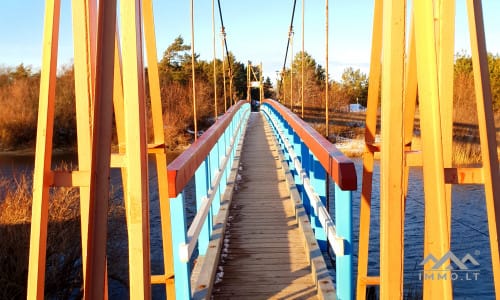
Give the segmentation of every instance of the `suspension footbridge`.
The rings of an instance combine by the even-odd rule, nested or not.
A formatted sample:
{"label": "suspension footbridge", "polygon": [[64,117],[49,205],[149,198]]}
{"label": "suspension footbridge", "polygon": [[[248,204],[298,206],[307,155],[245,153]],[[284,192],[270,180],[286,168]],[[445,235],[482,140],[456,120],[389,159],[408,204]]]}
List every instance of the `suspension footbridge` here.
{"label": "suspension footbridge", "polygon": [[[455,167],[451,160],[453,70],[454,0],[414,1],[412,10],[400,1],[375,1],[370,79],[366,117],[362,174],[356,174],[353,162],[339,151],[326,138],[286,107],[289,102],[264,99],[261,91],[257,112],[251,112],[249,91],[246,100],[234,101],[223,115],[198,138],[196,130],[195,64],[192,71],[195,142],[167,166],[164,127],[157,62],[152,1],[73,1],[73,26],[75,42],[75,95],[78,136],[78,169],[74,171],[53,170],[51,166],[60,4],[59,0],[46,1],[36,156],[33,184],[33,199],[27,292],[29,299],[44,299],[49,197],[51,188],[76,187],[80,192],[83,293],[85,299],[104,299],[108,297],[107,220],[110,168],[121,170],[128,240],[130,299],[151,299],[151,286],[162,285],[167,299],[247,298],[304,299],[365,299],[367,286],[379,286],[380,299],[403,299],[405,209],[410,167],[422,167],[425,196],[424,257],[448,258],[451,247],[451,185],[456,184],[479,184],[484,185],[493,277],[496,296],[500,296],[500,261],[497,236],[500,211],[500,179],[481,1],[467,0],[471,39],[482,164],[474,167]],[[148,155],[153,156],[160,204],[163,272],[155,275],[151,270],[150,244]],[[441,277],[450,279],[423,281],[423,298],[453,298],[451,268],[441,270]],[[380,224],[380,269],[377,276],[368,269],[370,227],[374,220]],[[380,153],[380,215],[372,215],[373,168],[375,153]],[[353,248],[353,201],[360,202],[359,247]],[[194,182],[195,213],[192,222],[187,222],[186,210],[188,182]],[[421,148],[411,145],[416,107],[420,110]],[[247,88],[262,87],[262,76],[253,82],[249,71]],[[113,129],[117,131],[118,151],[111,151]],[[334,267],[326,264],[325,252],[334,252]],[[358,188],[358,178],[362,179],[360,199],[353,199],[352,192]],[[326,137],[329,126],[328,87],[326,89]],[[434,272],[434,264],[428,263],[421,268]],[[379,130],[376,124],[379,107],[382,111]],[[147,135],[148,112],[153,123]],[[353,254],[357,255],[357,270],[353,270]],[[146,55],[148,87],[145,78]],[[380,130],[380,142],[374,141]]]}

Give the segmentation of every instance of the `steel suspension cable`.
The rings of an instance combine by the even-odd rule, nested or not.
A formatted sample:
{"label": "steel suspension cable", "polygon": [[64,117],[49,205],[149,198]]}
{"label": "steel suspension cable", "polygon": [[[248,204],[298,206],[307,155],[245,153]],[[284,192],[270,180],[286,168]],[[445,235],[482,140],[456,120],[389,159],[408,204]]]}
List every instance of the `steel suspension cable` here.
{"label": "steel suspension cable", "polygon": [[[284,60],[282,71],[281,82],[283,94],[283,101],[286,106],[286,91],[284,87],[284,79],[288,54],[290,46],[291,39],[293,34],[293,24],[296,6],[296,0],[294,0],[290,25],[289,28],[288,38],[287,43]],[[290,102],[292,101],[292,97],[290,94]]]}
{"label": "steel suspension cable", "polygon": [[283,66],[283,70],[285,70],[287,58],[289,48],[290,44],[290,33],[293,32],[293,24],[295,11],[296,5],[296,0],[294,0],[293,8],[292,13],[290,25],[289,30],[289,34],[286,49],[284,61]]}
{"label": "steel suspension cable", "polygon": [[233,75],[231,62],[230,59],[226,36],[225,28],[223,20],[222,10],[221,7],[220,0],[217,0],[220,19],[221,25],[221,31],[223,39],[224,48],[226,53],[226,57],[228,65],[228,70],[230,85],[230,90],[229,94],[230,100],[230,104],[232,101],[232,79]]}

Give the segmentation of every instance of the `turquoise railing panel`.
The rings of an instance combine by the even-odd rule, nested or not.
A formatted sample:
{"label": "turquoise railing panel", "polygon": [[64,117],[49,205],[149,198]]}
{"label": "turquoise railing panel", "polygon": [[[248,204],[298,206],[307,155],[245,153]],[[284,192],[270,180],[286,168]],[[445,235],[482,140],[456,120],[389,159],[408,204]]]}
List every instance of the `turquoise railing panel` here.
{"label": "turquoise railing panel", "polygon": [[[236,147],[241,139],[250,114],[250,105],[244,101],[240,101],[229,109],[223,116],[187,149],[168,166],[169,191],[170,201],[173,251],[176,297],[178,299],[191,299],[191,260],[197,249],[199,255],[206,254],[215,220],[219,211],[221,199],[227,186],[227,182],[236,152]],[[189,228],[187,227],[185,209],[186,203],[185,190],[187,183],[194,178],[195,186],[195,195],[197,212]]]}
{"label": "turquoise railing panel", "polygon": [[[339,151],[328,141],[297,116],[280,104],[272,100],[265,100],[260,108],[265,114],[272,128],[289,168],[302,199],[302,203],[307,214],[320,248],[324,251],[330,246],[335,253],[336,261],[336,291],[338,299],[353,299],[352,233],[352,191],[357,188],[357,181],[354,163]],[[327,201],[328,185],[331,180],[334,184],[335,224],[327,209]]]}

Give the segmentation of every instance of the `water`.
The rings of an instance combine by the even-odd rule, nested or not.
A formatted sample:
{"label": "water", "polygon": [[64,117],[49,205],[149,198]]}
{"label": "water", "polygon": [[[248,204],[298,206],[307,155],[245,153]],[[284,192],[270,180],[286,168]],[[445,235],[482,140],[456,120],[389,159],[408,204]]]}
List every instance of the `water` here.
{"label": "water", "polygon": [[[459,259],[470,253],[478,262],[479,266],[466,265],[480,274],[475,279],[473,273],[466,277],[460,273],[453,283],[455,299],[494,299],[494,291],[484,193],[482,186],[478,185],[454,185],[453,189],[452,218],[452,235],[451,250]],[[409,192],[407,203],[405,229],[405,293],[421,292],[422,284],[422,268],[419,264],[423,259],[424,207],[423,198],[422,173],[420,168],[412,168],[410,173]],[[150,190],[151,199],[150,203],[151,247],[152,270],[155,275],[163,272],[158,192],[155,182],[156,178],[154,159],[150,158],[149,166],[151,183]],[[379,275],[379,242],[378,238],[379,228],[379,192],[378,188],[379,180],[379,164],[376,160],[374,171],[373,182],[374,182],[372,208],[372,217],[370,238],[369,275]],[[0,176],[10,176],[24,172],[31,173],[33,169],[34,155],[2,154],[0,158]],[[361,159],[354,159],[358,176],[358,191],[353,193],[353,230],[354,270],[357,271],[357,259],[359,220],[359,208],[361,185],[362,163]],[[110,281],[111,298],[119,299],[127,296],[126,288]],[[119,170],[111,170],[111,181],[117,195],[121,196],[121,179]],[[76,154],[55,154],[53,161],[54,167],[64,160],[76,164]],[[154,287],[153,292],[154,298],[161,298],[162,288]],[[192,201],[187,209],[188,215],[192,217],[195,212],[194,204]],[[195,186],[191,183],[187,190],[192,194]]]}
{"label": "water", "polygon": [[[467,264],[471,272],[456,272],[453,282],[454,299],[495,299],[493,281],[484,191],[483,186],[479,185],[454,185],[452,189],[452,229],[451,250],[460,260],[468,253],[479,262],[478,266]],[[424,227],[424,199],[421,168],[410,168],[409,191],[406,205],[404,259],[405,266],[404,285],[406,295],[417,294],[417,298],[422,289],[422,283],[425,278],[422,272],[423,268],[420,264],[424,258],[423,251]],[[380,171],[379,160],[374,165],[372,207],[368,275],[379,276],[379,189]],[[357,258],[359,222],[359,210],[362,169],[362,159],[354,159],[358,178],[358,190],[353,193],[353,242],[355,279],[357,270]]]}

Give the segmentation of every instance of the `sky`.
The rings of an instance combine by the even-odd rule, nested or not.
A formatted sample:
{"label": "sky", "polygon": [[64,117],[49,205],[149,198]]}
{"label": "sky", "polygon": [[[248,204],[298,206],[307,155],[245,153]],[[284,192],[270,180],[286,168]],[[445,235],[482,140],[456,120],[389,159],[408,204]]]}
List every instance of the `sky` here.
{"label": "sky", "polygon": [[[238,61],[245,63],[249,60],[254,64],[263,63],[264,75],[274,82],[277,78],[276,70],[282,70],[294,0],[220,0],[228,47]],[[339,80],[343,70],[348,66],[368,74],[369,68],[373,14],[373,0],[329,0],[329,66],[330,78]],[[11,67],[23,63],[37,70],[40,66],[41,58],[44,10],[45,0],[25,0],[7,1],[0,2],[0,67]],[[294,56],[302,49],[302,6],[304,1],[304,39],[305,49],[320,65],[325,66],[326,22],[325,1],[316,0],[297,0],[293,26],[294,31],[293,48]],[[191,44],[190,0],[153,0],[158,58],[160,60],[166,48],[180,35],[184,38],[186,44]],[[194,0],[195,32],[194,39],[195,51],[203,60],[213,60],[212,10],[212,0]],[[500,53],[500,0],[483,0],[486,40],[488,51],[495,54]],[[59,51],[59,66],[71,64],[73,55],[73,45],[71,23],[71,0],[61,0],[61,17]],[[469,37],[466,10],[466,0],[457,0],[455,52],[464,51],[470,54]],[[217,1],[215,1],[216,55],[221,58],[220,22],[218,12]],[[290,62],[290,53],[287,62],[287,68]]]}

